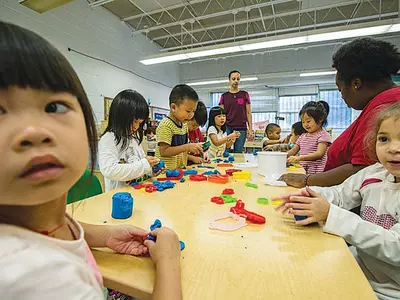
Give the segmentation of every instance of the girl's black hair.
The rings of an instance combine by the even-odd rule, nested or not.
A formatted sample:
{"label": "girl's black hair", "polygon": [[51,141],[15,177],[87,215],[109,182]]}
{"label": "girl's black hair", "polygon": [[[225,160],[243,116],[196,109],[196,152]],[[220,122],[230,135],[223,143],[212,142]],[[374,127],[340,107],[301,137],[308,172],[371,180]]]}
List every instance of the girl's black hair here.
{"label": "girl's black hair", "polygon": [[292,129],[293,129],[296,136],[299,136],[307,132],[306,131],[303,127],[302,124],[302,122],[300,121],[298,122],[297,122],[292,125]]}
{"label": "girl's black hair", "polygon": [[97,129],[93,112],[89,101],[81,83],[76,73],[68,61],[59,51],[43,38],[29,30],[16,25],[0,21],[0,90],[6,90],[11,87],[28,88],[53,92],[67,92],[77,97],[84,116],[90,150],[91,166],[92,173],[96,165],[97,153]]}
{"label": "girl's black hair", "polygon": [[322,103],[314,101],[310,101],[305,104],[302,108],[299,114],[300,118],[305,114],[306,114],[314,119],[317,124],[321,124],[322,127],[325,127],[327,123],[327,113],[325,107]]}
{"label": "girl's black hair", "polygon": [[[125,150],[128,145],[131,138],[136,138],[140,144],[143,140],[144,125],[146,124],[149,116],[149,107],[143,96],[139,93],[131,89],[127,89],[120,92],[112,101],[109,113],[108,124],[103,134],[110,132],[114,133],[116,145],[122,144],[121,148]],[[132,132],[132,125],[134,121],[139,119],[145,120],[143,121],[135,133]]]}
{"label": "girl's black hair", "polygon": [[[209,113],[208,126],[207,130],[212,126],[214,126],[217,130],[218,133],[220,131],[216,125],[215,121],[215,117],[219,115],[225,115],[225,112],[223,108],[219,106],[217,106],[212,108],[211,108]],[[226,123],[221,127],[221,130],[224,134],[226,131]]]}

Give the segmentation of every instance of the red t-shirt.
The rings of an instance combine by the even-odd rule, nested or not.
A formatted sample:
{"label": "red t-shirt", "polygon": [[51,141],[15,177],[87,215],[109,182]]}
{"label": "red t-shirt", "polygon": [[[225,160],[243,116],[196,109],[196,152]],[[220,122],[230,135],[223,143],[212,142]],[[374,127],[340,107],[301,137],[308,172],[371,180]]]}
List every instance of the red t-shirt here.
{"label": "red t-shirt", "polygon": [[250,99],[249,94],[245,91],[240,91],[237,93],[233,93],[227,92],[221,95],[219,105],[224,105],[224,109],[227,117],[227,125],[234,129],[247,129],[247,117],[246,104],[250,104]]}
{"label": "red t-shirt", "polygon": [[192,143],[197,143],[204,142],[204,137],[199,128],[196,129],[192,131],[189,131],[189,142]]}
{"label": "red t-shirt", "polygon": [[367,104],[359,116],[332,144],[328,151],[328,159],[325,167],[325,171],[334,169],[345,164],[362,165],[371,165],[372,162],[369,161],[364,149],[364,138],[369,129],[370,120],[374,120],[377,113],[389,105],[394,103],[400,100],[400,87],[394,87],[379,94]]}

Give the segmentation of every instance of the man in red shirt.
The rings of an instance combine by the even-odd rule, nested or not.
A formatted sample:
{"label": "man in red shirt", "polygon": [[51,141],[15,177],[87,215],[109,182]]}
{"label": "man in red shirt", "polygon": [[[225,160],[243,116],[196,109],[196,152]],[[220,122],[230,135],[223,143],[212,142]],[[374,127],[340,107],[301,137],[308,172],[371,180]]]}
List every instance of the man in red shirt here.
{"label": "man in red shirt", "polygon": [[[194,115],[193,119],[188,122],[189,140],[190,143],[201,143],[205,141],[205,139],[200,129],[202,127],[207,123],[207,110],[205,104],[201,101],[199,101]],[[188,159],[188,165],[194,164],[200,164],[204,162],[209,160],[207,155],[208,154],[204,153],[204,161],[201,157],[189,154]]]}
{"label": "man in red shirt", "polygon": [[328,152],[328,159],[323,173],[308,175],[288,173],[279,178],[294,187],[315,186],[332,186],[340,183],[363,168],[374,163],[368,159],[364,144],[365,137],[370,127],[370,122],[374,122],[375,116],[379,111],[400,100],[400,87],[395,86],[391,76],[397,74],[400,68],[400,54],[398,50],[393,44],[386,42],[369,38],[361,38],[344,45],[333,55],[333,67],[337,70],[336,83],[347,105],[357,110],[362,110],[360,115],[333,143]]}

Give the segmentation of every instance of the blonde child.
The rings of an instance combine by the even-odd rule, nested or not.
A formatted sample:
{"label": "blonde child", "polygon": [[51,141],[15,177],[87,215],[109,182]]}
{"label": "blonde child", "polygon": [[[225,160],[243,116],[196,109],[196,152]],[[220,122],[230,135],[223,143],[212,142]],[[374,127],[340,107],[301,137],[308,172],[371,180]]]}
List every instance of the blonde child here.
{"label": "blonde child", "polygon": [[187,165],[188,157],[189,153],[196,155],[202,153],[202,143],[188,143],[188,127],[187,123],[193,118],[196,110],[199,99],[197,93],[190,86],[182,84],[175,86],[172,90],[169,98],[170,110],[169,116],[163,119],[157,128],[156,133],[157,138],[156,157],[160,159],[164,160],[166,167],[171,170],[179,168],[185,168]]}
{"label": "blonde child", "polygon": [[[1,166],[0,173],[0,288],[2,299],[104,299],[102,277],[88,247],[108,247],[118,252],[133,255],[150,254],[156,266],[156,282],[152,299],[165,299],[165,295],[169,295],[169,299],[181,299],[180,272],[180,255],[178,238],[172,230],[160,228],[150,233],[134,226],[102,226],[79,223],[66,214],[66,194],[83,173],[88,163],[89,148],[93,166],[95,165],[97,148],[96,125],[90,104],[77,75],[62,54],[41,37],[30,31],[11,24],[0,22],[0,124],[5,130],[0,131]],[[145,239],[150,234],[158,237],[156,243]]]}
{"label": "blonde child", "polygon": [[211,145],[208,152],[210,158],[222,157],[224,153],[226,148],[230,148],[234,143],[239,136],[240,136],[240,132],[234,132],[228,135],[227,136],[226,129],[226,116],[223,108],[218,106],[210,109],[209,117],[207,133],[208,138],[210,139]]}
{"label": "blonde child", "polygon": [[[327,159],[327,153],[328,147],[331,143],[331,138],[328,132],[322,129],[326,122],[327,113],[323,104],[314,101],[310,101],[304,105],[299,114],[303,127],[307,132],[301,135],[292,149],[288,153],[288,163],[299,163],[306,170],[307,174],[313,174],[323,172],[324,170]],[[299,151],[300,155],[296,156]]]}
{"label": "blonde child", "polygon": [[150,177],[152,174],[152,168],[159,163],[159,159],[152,157],[147,157],[141,145],[143,138],[143,126],[147,122],[149,114],[149,108],[147,103],[143,96],[137,92],[132,90],[123,90],[113,100],[110,109],[108,125],[99,142],[99,167],[105,179],[105,189],[108,191],[124,186],[129,182],[136,180],[140,180],[146,176]]}
{"label": "blonde child", "polygon": [[[315,222],[323,222],[323,231],[343,237],[350,245],[353,253],[379,299],[400,299],[400,293],[400,174],[400,103],[399,101],[378,114],[376,121],[366,140],[366,150],[371,147],[372,159],[379,162],[360,171],[339,185],[331,187],[308,187],[296,193],[282,197],[284,204],[277,208],[277,210],[295,215],[305,216],[307,219],[295,222],[299,225],[305,225]],[[361,212],[360,216],[349,211],[361,204]]]}

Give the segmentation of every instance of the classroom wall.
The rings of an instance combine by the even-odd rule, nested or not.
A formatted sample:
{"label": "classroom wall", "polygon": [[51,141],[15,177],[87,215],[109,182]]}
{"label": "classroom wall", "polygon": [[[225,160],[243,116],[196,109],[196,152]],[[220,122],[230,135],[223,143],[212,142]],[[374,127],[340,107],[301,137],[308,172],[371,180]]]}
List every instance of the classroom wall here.
{"label": "classroom wall", "polygon": [[[121,90],[129,88],[139,91],[146,99],[150,98],[153,106],[168,107],[168,98],[171,88],[179,82],[179,66],[175,63],[153,66],[145,66],[137,62],[143,57],[158,53],[158,47],[143,36],[139,35],[132,37],[130,29],[116,17],[102,7],[91,9],[86,0],[77,0],[43,14],[39,14],[21,5],[15,0],[0,0],[0,19],[31,29],[46,38],[64,54],[74,67],[84,86],[99,123],[104,117],[104,108],[103,97],[113,97]],[[109,62],[138,74],[136,75],[99,61],[68,51],[68,47]],[[139,77],[141,76],[152,80],[152,81]]]}

